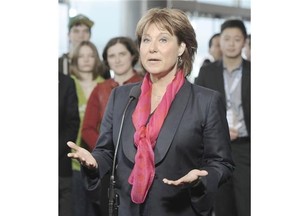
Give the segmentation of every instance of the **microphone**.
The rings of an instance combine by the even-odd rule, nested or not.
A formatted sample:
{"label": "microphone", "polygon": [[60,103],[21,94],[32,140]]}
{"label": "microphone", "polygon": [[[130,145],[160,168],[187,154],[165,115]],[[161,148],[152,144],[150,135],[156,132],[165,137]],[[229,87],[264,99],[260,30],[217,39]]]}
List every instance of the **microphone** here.
{"label": "microphone", "polygon": [[120,203],[119,196],[119,195],[115,193],[115,184],[116,182],[114,178],[116,165],[116,161],[119,145],[123,127],[124,120],[125,118],[126,112],[130,104],[133,100],[138,98],[140,96],[141,90],[140,86],[136,85],[138,86],[134,86],[130,91],[129,96],[129,100],[123,112],[121,122],[118,136],[115,149],[112,167],[112,172],[110,178],[110,182],[108,195],[109,199],[109,216],[118,216],[118,208]]}
{"label": "microphone", "polygon": [[132,96],[133,99],[138,99],[138,97],[139,97],[141,93],[141,89],[140,86],[134,86],[131,90],[129,94],[130,100]]}

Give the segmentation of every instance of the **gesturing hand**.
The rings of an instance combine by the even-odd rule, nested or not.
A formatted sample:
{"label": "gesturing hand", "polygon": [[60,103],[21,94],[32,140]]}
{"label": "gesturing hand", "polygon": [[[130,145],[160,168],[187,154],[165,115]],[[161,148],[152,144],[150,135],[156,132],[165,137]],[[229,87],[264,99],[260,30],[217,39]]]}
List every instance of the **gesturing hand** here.
{"label": "gesturing hand", "polygon": [[93,156],[92,156],[90,152],[83,148],[78,146],[74,143],[70,141],[68,141],[67,144],[74,152],[68,153],[67,156],[71,158],[77,159],[81,164],[81,165],[85,166],[90,169],[99,167],[96,161]]}
{"label": "gesturing hand", "polygon": [[193,182],[197,180],[198,180],[199,177],[208,175],[208,172],[206,170],[202,170],[194,169],[189,172],[189,173],[177,180],[169,180],[165,178],[163,180],[164,183],[170,185],[178,186],[179,185],[188,184]]}

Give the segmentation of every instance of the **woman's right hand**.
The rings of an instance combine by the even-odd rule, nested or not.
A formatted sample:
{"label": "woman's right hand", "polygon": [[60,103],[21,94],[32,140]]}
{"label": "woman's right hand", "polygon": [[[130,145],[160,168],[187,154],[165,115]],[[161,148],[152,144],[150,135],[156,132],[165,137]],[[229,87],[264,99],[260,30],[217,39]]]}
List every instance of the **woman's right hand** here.
{"label": "woman's right hand", "polygon": [[90,169],[93,169],[98,168],[98,165],[95,159],[89,151],[83,148],[78,146],[74,143],[70,141],[68,141],[67,144],[72,150],[72,152],[67,154],[68,157],[73,158],[78,160],[81,165],[86,167]]}

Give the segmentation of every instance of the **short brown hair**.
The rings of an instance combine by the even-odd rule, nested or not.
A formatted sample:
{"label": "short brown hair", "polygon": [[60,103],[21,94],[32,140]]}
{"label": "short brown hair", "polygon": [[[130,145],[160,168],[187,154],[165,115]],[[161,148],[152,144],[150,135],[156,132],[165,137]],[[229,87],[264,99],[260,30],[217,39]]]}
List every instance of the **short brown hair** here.
{"label": "short brown hair", "polygon": [[179,61],[177,67],[183,69],[185,76],[190,74],[193,68],[193,64],[198,44],[197,46],[196,36],[195,32],[186,14],[182,11],[178,9],[165,8],[161,9],[157,8],[152,8],[141,18],[137,25],[136,30],[136,34],[139,46],[140,46],[142,38],[143,33],[146,26],[153,24],[157,25],[158,27],[166,29],[169,33],[176,36],[178,40],[179,46],[182,42],[186,44],[185,50],[181,57],[183,61]]}

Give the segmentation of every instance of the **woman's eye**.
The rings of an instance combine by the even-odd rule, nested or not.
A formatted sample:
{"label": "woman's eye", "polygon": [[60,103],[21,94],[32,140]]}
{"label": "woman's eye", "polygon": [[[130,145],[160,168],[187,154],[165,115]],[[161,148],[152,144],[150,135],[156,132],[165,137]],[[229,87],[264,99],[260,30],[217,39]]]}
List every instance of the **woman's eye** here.
{"label": "woman's eye", "polygon": [[162,38],[161,37],[160,42],[167,42],[167,39],[166,38]]}
{"label": "woman's eye", "polygon": [[144,42],[149,42],[149,39],[148,38],[144,38],[143,37],[142,42],[146,43]]}

